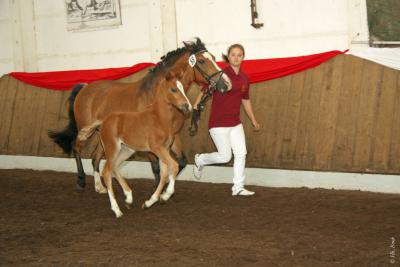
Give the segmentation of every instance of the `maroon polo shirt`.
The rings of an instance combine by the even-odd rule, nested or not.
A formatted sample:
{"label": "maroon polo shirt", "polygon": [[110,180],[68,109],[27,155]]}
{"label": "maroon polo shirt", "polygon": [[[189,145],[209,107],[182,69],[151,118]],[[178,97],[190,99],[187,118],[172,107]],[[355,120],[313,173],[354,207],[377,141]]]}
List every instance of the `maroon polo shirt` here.
{"label": "maroon polo shirt", "polygon": [[213,96],[211,108],[211,112],[208,125],[209,129],[216,127],[232,127],[236,126],[241,123],[240,118],[240,110],[242,99],[249,99],[249,80],[246,74],[240,70],[239,74],[235,73],[231,66],[228,65],[224,70],[224,71],[231,80],[232,82],[232,90],[224,94],[223,94],[218,91],[214,91]]}

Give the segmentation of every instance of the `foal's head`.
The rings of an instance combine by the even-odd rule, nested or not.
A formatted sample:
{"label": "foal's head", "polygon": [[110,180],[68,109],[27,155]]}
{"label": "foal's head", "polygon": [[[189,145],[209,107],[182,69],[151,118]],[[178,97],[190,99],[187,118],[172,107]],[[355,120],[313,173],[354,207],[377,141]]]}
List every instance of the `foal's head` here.
{"label": "foal's head", "polygon": [[163,98],[164,101],[186,114],[192,111],[192,106],[185,93],[184,87],[178,78],[174,77],[171,73],[167,73],[163,81],[161,81],[158,91],[156,95]]}

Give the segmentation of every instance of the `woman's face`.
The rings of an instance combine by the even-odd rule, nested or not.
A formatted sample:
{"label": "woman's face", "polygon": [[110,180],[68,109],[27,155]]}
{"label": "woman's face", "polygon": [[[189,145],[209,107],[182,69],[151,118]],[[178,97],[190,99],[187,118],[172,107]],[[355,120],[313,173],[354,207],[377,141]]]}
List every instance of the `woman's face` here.
{"label": "woman's face", "polygon": [[229,64],[235,67],[240,67],[241,64],[244,58],[243,52],[240,48],[236,47],[235,47],[233,48],[232,48],[228,55]]}

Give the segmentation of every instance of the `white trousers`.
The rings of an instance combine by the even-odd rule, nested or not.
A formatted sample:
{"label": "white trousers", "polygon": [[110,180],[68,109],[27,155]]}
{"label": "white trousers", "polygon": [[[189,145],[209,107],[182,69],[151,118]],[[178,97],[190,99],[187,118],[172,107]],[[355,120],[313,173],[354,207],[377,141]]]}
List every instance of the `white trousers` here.
{"label": "white trousers", "polygon": [[211,128],[209,131],[215,145],[218,151],[217,152],[200,154],[197,160],[197,164],[203,166],[213,164],[217,164],[226,163],[230,161],[232,156],[232,150],[234,155],[233,174],[233,184],[232,191],[237,191],[244,187],[245,173],[245,164],[247,151],[246,148],[245,137],[243,128],[242,123],[238,125],[233,127],[219,127]]}

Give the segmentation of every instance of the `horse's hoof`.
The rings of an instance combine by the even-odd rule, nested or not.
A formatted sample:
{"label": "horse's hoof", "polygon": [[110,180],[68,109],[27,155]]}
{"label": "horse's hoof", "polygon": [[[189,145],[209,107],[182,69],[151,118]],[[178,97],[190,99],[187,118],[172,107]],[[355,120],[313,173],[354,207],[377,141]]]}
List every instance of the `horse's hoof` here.
{"label": "horse's hoof", "polygon": [[119,218],[123,216],[123,214],[120,210],[119,212],[115,212],[116,218]]}
{"label": "horse's hoof", "polygon": [[85,186],[81,186],[80,184],[76,184],[76,188],[77,192],[83,192],[85,188]]}

